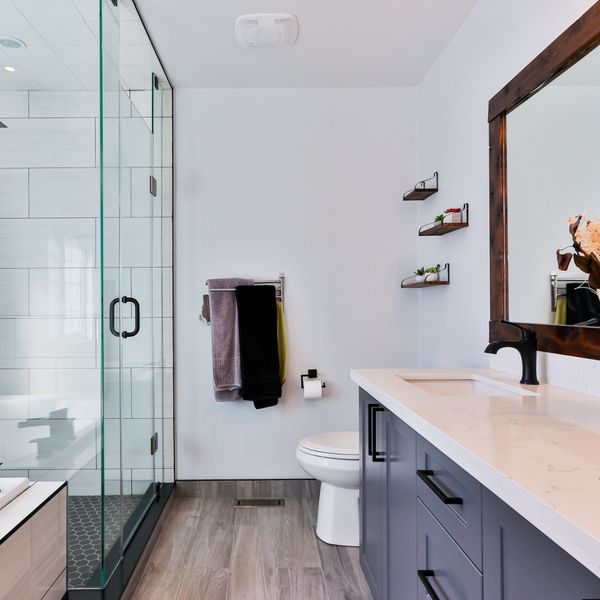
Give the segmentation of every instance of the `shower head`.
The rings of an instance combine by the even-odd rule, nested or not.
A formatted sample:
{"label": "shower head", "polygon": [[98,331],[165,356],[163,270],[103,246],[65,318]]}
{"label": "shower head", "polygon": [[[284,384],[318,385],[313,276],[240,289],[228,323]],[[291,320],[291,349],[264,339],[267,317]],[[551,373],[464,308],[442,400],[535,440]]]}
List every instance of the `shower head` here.
{"label": "shower head", "polygon": [[0,128],[7,128],[7,125],[0,121]]}

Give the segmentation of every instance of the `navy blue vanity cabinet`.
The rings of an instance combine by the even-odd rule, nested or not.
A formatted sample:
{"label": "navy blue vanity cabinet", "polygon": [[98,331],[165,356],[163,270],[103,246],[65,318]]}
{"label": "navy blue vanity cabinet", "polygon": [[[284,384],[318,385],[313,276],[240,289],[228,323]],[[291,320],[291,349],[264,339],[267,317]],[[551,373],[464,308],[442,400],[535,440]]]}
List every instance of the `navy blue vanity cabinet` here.
{"label": "navy blue vanity cabinet", "polygon": [[[481,573],[423,503],[418,499],[417,504],[417,522],[418,540],[417,544],[418,558],[418,600],[429,600],[435,598],[441,600],[483,600],[483,577]],[[528,600],[538,600],[537,596],[531,596]]]}
{"label": "navy blue vanity cabinet", "polygon": [[373,596],[374,600],[414,600],[417,592],[416,517],[416,432],[382,406],[362,389],[360,395],[361,471],[360,509],[361,523],[360,532],[360,562]]}
{"label": "navy blue vanity cabinet", "polygon": [[423,437],[417,435],[417,494],[420,499],[481,572],[482,570],[482,485]]}
{"label": "navy blue vanity cabinet", "polygon": [[389,411],[386,417],[387,427],[386,431],[387,509],[387,529],[388,541],[387,572],[388,598],[396,600],[411,600],[417,597],[417,568],[416,545],[417,534],[416,519],[416,432]]}
{"label": "navy blue vanity cabinet", "polygon": [[388,596],[386,587],[387,525],[385,444],[385,409],[367,393],[360,389],[360,433],[361,445],[360,478],[360,563],[374,600],[386,600]]}
{"label": "navy blue vanity cabinet", "polygon": [[485,600],[530,600],[534,599],[553,600],[600,600],[600,580],[527,521],[488,490],[483,490],[483,533],[484,585]]}
{"label": "navy blue vanity cabinet", "polygon": [[360,487],[360,563],[375,600],[543,600],[600,600],[600,580],[439,450],[361,389],[360,395],[361,474]]}

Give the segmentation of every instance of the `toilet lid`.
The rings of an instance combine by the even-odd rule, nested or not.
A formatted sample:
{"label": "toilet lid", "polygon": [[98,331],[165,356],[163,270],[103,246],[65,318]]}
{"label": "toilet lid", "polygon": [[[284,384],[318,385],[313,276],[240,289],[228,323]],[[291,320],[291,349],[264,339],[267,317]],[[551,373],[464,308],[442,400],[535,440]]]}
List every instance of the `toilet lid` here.
{"label": "toilet lid", "polygon": [[352,431],[344,431],[342,432],[330,432],[318,434],[306,437],[301,440],[299,444],[300,448],[305,450],[310,453],[350,459],[359,459],[359,433]]}

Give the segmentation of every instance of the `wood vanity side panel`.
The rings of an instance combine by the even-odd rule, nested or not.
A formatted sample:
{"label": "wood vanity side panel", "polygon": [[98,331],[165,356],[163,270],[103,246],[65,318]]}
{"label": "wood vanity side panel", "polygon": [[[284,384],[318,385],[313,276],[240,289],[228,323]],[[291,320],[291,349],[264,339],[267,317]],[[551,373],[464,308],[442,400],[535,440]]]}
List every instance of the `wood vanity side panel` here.
{"label": "wood vanity side panel", "polygon": [[63,600],[67,589],[67,582],[66,569],[65,569],[51,587],[43,598],[43,600]]}
{"label": "wood vanity side panel", "polygon": [[33,565],[32,580],[36,597],[42,597],[51,587],[66,567],[67,523],[67,491],[65,487],[31,518],[32,554]]}
{"label": "wood vanity side panel", "polygon": [[483,489],[483,557],[485,566],[484,589],[485,600],[526,600],[536,598],[547,600],[591,600],[600,598],[600,580],[522,517],[488,490]]}
{"label": "wood vanity side panel", "polygon": [[31,524],[29,520],[0,545],[0,600],[39,600],[40,596],[36,598],[31,578],[33,563],[31,536]]}

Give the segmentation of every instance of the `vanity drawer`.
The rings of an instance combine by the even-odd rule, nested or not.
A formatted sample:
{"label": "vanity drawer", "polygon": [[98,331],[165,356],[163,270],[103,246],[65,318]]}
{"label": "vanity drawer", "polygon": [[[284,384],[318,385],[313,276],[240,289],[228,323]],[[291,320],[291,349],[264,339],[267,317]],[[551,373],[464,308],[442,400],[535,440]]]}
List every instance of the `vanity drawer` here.
{"label": "vanity drawer", "polygon": [[417,495],[474,563],[481,572],[482,569],[482,485],[426,440],[419,436],[417,442]]}
{"label": "vanity drawer", "polygon": [[417,600],[429,600],[437,597],[441,600],[483,600],[483,576],[421,501],[417,501],[418,589]]}

